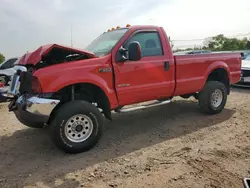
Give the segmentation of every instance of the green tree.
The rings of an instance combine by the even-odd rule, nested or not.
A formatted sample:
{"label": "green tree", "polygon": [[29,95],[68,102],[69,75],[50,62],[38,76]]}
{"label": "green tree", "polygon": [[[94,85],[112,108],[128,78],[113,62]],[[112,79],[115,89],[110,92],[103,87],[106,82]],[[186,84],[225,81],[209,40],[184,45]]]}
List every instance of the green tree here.
{"label": "green tree", "polygon": [[247,43],[245,48],[248,50],[250,50],[250,39]]}
{"label": "green tree", "polygon": [[226,37],[222,34],[215,36],[206,40],[205,39],[204,45],[205,45],[204,49],[209,49],[215,51],[228,51],[239,50],[243,50],[247,49],[247,44],[250,42],[246,39],[248,38],[239,39],[235,38],[228,38]]}
{"label": "green tree", "polygon": [[0,53],[0,64],[4,62],[5,60],[5,59],[4,55]]}
{"label": "green tree", "polygon": [[225,35],[221,34],[213,37],[209,40],[207,45],[208,49],[210,49],[214,51],[219,51],[223,50],[224,44],[226,42],[227,38],[223,36]]}

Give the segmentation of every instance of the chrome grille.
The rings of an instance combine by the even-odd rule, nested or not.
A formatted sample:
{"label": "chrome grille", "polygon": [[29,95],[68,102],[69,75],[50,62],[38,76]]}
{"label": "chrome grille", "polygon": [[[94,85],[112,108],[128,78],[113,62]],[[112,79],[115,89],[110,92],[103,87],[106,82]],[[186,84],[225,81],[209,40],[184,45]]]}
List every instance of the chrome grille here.
{"label": "chrome grille", "polygon": [[12,75],[11,80],[10,86],[8,92],[8,94],[16,95],[19,91],[20,84],[19,79],[20,81],[20,76],[17,72],[19,71],[23,72],[27,72],[27,68],[23,66],[15,65],[14,68],[16,70],[16,73]]}
{"label": "chrome grille", "polygon": [[16,72],[12,77],[9,91],[8,92],[9,94],[16,95],[18,91],[19,85],[20,85],[19,80],[20,77]]}

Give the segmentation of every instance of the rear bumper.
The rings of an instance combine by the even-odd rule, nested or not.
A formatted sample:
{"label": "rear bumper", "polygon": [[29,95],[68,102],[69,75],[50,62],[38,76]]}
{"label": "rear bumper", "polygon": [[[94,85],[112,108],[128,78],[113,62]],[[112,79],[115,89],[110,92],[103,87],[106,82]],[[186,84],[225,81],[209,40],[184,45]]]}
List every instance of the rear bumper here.
{"label": "rear bumper", "polygon": [[250,85],[250,69],[242,69],[241,72],[241,76],[240,81],[233,85],[240,86],[244,86],[249,87]]}
{"label": "rear bumper", "polygon": [[35,127],[40,128],[44,126],[48,121],[53,110],[60,101],[58,100],[41,98],[34,96],[30,97],[20,96],[14,103],[9,105],[9,110],[13,109],[14,112],[18,120],[25,125],[29,126],[30,127]]}

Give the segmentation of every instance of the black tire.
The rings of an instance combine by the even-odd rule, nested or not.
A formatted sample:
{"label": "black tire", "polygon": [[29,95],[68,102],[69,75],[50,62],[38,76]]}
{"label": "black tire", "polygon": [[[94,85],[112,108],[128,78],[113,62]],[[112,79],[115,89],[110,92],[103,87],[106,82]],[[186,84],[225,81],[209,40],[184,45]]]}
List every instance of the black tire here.
{"label": "black tire", "polygon": [[[217,114],[221,112],[224,108],[227,100],[227,90],[226,86],[222,83],[217,81],[208,81],[204,87],[200,92],[198,97],[199,103],[200,108],[202,112],[210,114]],[[212,95],[216,90],[220,90],[222,94],[222,99],[220,104],[218,105],[214,105],[212,101],[213,101]]]}
{"label": "black tire", "polygon": [[[103,124],[103,119],[102,115],[98,109],[93,105],[87,102],[83,101],[76,100],[71,102],[66,103],[59,108],[56,112],[49,126],[50,131],[50,135],[53,141],[57,147],[61,149],[67,153],[78,153],[82,152],[87,151],[95,146],[101,137]],[[66,125],[69,119],[77,115],[78,114],[82,115],[90,119],[92,123],[92,131],[87,139],[79,142],[75,142],[69,139],[66,135],[65,130],[69,125]],[[76,135],[81,135],[77,131]],[[71,125],[74,127],[74,124]],[[76,131],[76,128],[73,130]]]}

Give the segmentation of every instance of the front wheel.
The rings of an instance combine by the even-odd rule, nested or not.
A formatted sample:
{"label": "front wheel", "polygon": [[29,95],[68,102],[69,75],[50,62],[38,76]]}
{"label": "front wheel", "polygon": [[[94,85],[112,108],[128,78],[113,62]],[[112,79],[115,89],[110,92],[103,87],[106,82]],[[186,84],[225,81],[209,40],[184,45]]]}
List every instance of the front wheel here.
{"label": "front wheel", "polygon": [[86,151],[92,148],[96,145],[100,138],[102,133],[103,119],[102,115],[98,109],[93,105],[87,102],[83,101],[73,101],[67,103],[60,107],[60,108],[56,113],[51,123],[50,128],[50,135],[55,144],[61,149],[68,153],[78,153]]}
{"label": "front wheel", "polygon": [[210,114],[215,114],[219,113],[224,109],[227,99],[227,90],[224,84],[220,82],[216,81],[208,81],[205,86],[199,94],[198,98],[199,102],[200,109],[204,112]]}

